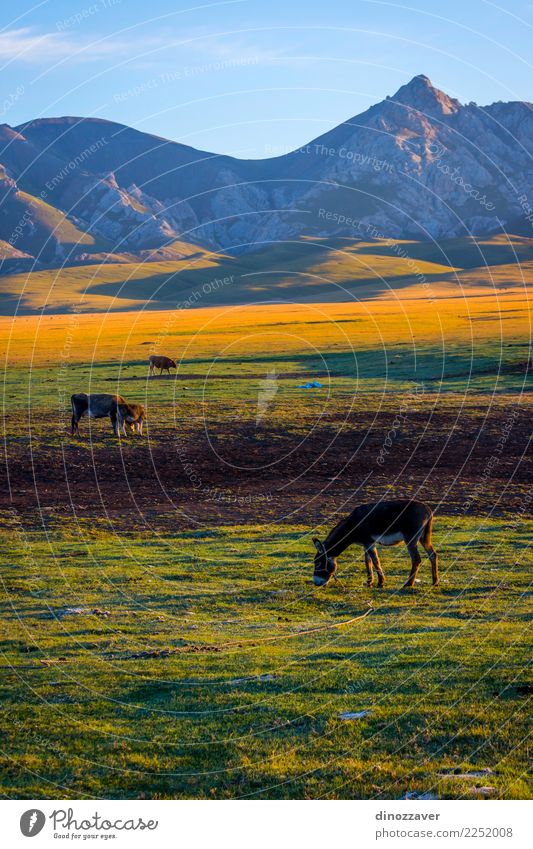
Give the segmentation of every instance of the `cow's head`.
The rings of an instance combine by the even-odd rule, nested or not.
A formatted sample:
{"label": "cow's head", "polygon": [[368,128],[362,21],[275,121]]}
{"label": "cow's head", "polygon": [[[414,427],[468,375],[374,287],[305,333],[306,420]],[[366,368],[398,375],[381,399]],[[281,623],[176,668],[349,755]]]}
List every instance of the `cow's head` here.
{"label": "cow's head", "polygon": [[337,569],[337,564],[336,559],[329,556],[323,543],[316,538],[312,538],[315,546],[316,552],[314,560],[314,569],[313,580],[316,586],[325,586],[335,574]]}

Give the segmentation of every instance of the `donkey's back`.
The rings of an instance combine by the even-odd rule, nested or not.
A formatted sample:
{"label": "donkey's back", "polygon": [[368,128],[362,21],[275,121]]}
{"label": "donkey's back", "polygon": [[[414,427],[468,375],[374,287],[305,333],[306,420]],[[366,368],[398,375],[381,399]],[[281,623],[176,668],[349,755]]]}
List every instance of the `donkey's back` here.
{"label": "donkey's back", "polygon": [[[385,545],[403,541],[407,542],[414,538],[421,539],[426,528],[431,526],[433,518],[433,512],[429,506],[420,501],[403,499],[398,499],[358,505],[349,516],[347,521],[352,524],[354,535],[354,542],[367,543],[371,540]],[[386,542],[387,537],[400,537],[394,541]]]}

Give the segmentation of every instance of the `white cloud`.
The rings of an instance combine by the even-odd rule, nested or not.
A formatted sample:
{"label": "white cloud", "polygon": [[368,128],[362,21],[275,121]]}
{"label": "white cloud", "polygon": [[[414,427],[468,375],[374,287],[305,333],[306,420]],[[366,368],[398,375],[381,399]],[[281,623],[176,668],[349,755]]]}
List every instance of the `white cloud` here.
{"label": "white cloud", "polygon": [[146,65],[156,62],[160,54],[169,49],[203,54],[204,59],[226,59],[238,57],[240,61],[246,59],[250,62],[262,63],[284,59],[286,51],[256,46],[244,39],[237,39],[217,34],[182,33],[177,39],[168,34],[138,37],[96,36],[90,40],[80,38],[77,34],[61,31],[40,33],[29,27],[0,31],[0,63],[22,62],[29,64],[57,64],[65,61],[78,62],[93,62],[108,58],[121,58],[128,57],[132,60],[142,62]]}
{"label": "white cloud", "polygon": [[83,40],[70,33],[62,32],[51,32],[39,33],[31,28],[21,28],[0,32],[0,61],[12,62],[16,61],[37,64],[68,59],[79,62],[96,61],[106,57],[113,57],[146,52],[147,49],[162,47],[165,43],[162,37],[133,39],[108,37],[91,40]]}

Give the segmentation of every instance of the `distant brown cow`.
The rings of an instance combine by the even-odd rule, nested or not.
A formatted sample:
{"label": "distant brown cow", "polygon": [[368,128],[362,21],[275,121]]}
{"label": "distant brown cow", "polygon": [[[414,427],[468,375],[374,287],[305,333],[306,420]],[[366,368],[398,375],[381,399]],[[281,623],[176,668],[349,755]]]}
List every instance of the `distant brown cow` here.
{"label": "distant brown cow", "polygon": [[122,430],[124,437],[126,434],[126,424],[130,427],[131,432],[136,432],[142,435],[143,426],[145,414],[145,410],[144,405],[132,403],[118,403],[117,408],[117,413],[118,431]]}
{"label": "distant brown cow", "polygon": [[163,371],[167,371],[170,376],[170,368],[178,369],[175,361],[165,356],[159,356],[153,355],[149,357],[149,374],[153,376],[155,368],[160,369],[160,376]]}

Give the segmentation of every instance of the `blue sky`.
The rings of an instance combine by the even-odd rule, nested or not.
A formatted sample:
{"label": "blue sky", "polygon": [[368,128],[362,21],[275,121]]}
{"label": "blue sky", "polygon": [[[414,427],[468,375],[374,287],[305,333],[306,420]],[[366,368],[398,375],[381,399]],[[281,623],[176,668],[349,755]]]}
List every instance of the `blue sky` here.
{"label": "blue sky", "polygon": [[1,72],[0,121],[14,125],[36,117],[67,115],[104,117],[199,148],[246,158],[272,156],[296,148],[395,91],[417,73],[426,73],[436,85],[464,102],[475,101],[482,105],[498,100],[533,100],[530,62],[533,30],[533,3],[500,0],[501,5],[483,0],[411,0],[405,4],[367,0],[306,0],[231,0],[227,2],[152,0],[20,0],[3,4],[0,13],[0,60]]}

